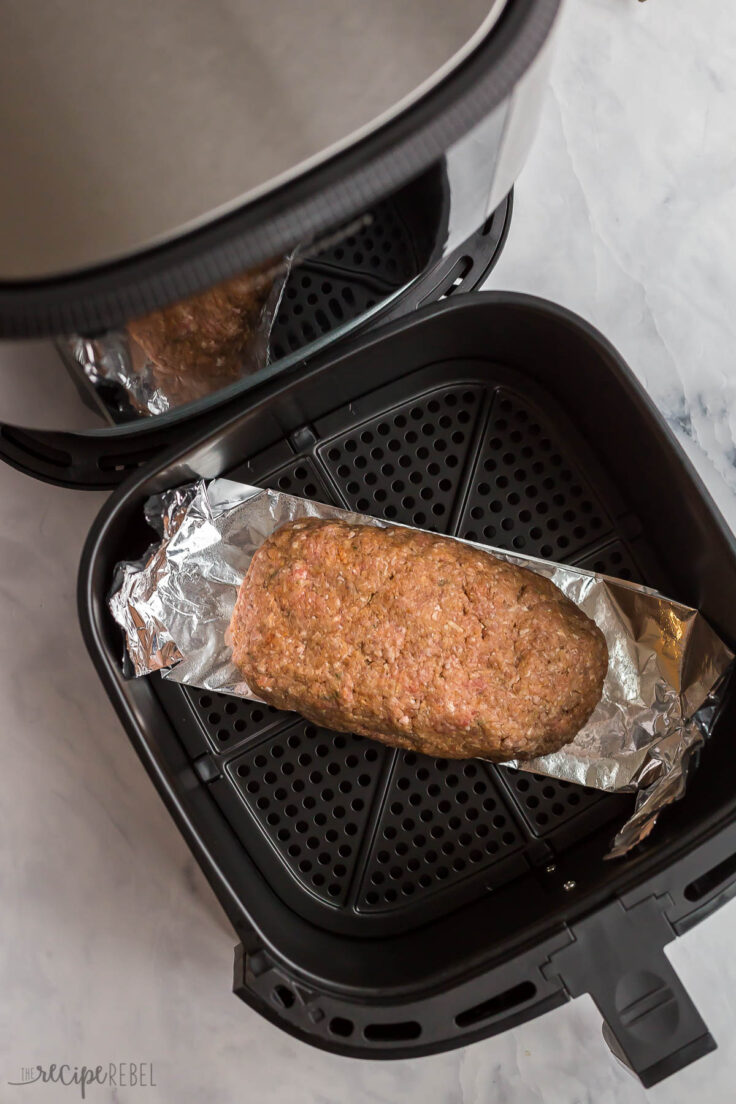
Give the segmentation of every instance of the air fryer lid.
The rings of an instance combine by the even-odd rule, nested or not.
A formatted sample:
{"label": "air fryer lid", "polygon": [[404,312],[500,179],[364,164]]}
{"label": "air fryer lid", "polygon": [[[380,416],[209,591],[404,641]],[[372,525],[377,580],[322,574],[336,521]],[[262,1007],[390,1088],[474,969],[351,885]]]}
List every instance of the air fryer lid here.
{"label": "air fryer lid", "polygon": [[204,7],[198,0],[47,5],[41,34],[32,6],[13,0],[5,7],[0,50],[0,93],[11,108],[0,125],[5,167],[0,182],[0,333],[9,336],[105,328],[213,284],[331,228],[424,169],[467,130],[507,97],[546,40],[561,0],[407,0],[399,5],[390,0],[324,0],[312,5],[289,0],[225,0]]}
{"label": "air fryer lid", "polygon": [[[242,204],[376,125],[441,77],[470,51],[503,0],[483,0],[461,0],[449,6],[439,0],[382,0],[369,4],[330,0],[308,5],[287,0],[202,4],[200,0],[165,0],[156,4],[98,2],[70,12],[68,4],[49,6],[41,35],[33,7],[19,0],[11,6],[0,49],[4,101],[13,105],[4,134],[5,170],[0,181],[0,262],[4,279],[41,279],[108,261],[172,237]],[[47,181],[53,181],[55,204],[47,205]]]}

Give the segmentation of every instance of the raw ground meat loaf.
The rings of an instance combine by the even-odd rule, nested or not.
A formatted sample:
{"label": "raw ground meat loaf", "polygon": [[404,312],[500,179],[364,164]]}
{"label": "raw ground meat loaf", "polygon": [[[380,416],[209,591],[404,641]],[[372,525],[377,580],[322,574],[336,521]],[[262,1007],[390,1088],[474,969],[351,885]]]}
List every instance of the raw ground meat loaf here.
{"label": "raw ground meat loaf", "polygon": [[201,294],[187,298],[129,323],[127,331],[153,363],[153,382],[173,406],[204,397],[234,382],[244,374],[244,356],[257,331],[262,309],[274,283],[273,267],[268,271],[254,270],[216,286]]}
{"label": "raw ground meat loaf", "polygon": [[548,754],[567,743],[588,719],[600,698],[608,661],[605,639],[593,622],[547,579],[453,540],[416,530],[307,519],[285,524],[259,547],[240,590],[231,624],[234,661],[257,696],[278,708],[298,711],[309,720],[338,731],[350,731],[427,754],[453,758],[482,757],[498,761]]}

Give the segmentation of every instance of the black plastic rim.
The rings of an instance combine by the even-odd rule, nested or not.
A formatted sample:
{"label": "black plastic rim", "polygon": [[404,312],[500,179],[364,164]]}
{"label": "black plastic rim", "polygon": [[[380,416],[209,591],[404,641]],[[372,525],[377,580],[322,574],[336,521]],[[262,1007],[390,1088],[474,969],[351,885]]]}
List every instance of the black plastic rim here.
{"label": "black plastic rim", "polygon": [[217,283],[336,226],[404,184],[425,169],[484,116],[503,103],[543,46],[557,16],[561,0],[512,0],[491,33],[466,62],[421,101],[371,135],[302,176],[232,214],[168,244],[87,272],[47,281],[0,284],[0,338],[20,338],[74,332],[95,333]]}

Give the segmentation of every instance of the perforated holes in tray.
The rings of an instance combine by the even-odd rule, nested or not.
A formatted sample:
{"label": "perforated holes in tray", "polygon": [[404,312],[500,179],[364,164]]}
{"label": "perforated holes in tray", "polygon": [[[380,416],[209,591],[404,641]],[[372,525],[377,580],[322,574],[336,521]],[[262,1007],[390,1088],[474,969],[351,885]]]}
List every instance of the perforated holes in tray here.
{"label": "perforated holes in tray", "polygon": [[328,497],[318,478],[306,461],[302,461],[283,469],[269,478],[269,484],[272,488],[295,496],[313,500],[321,500],[328,501]]}
{"label": "perforated holes in tray", "polygon": [[419,266],[409,230],[390,200],[376,206],[364,224],[357,231],[320,256],[319,260],[324,263],[330,263],[354,273],[368,274],[390,286],[397,287],[418,274]]}
{"label": "perforated holes in tray", "polygon": [[576,562],[578,566],[616,578],[642,583],[643,579],[632,557],[623,542],[617,541],[593,552]]}
{"label": "perforated holes in tray", "polygon": [[209,744],[217,752],[225,752],[243,742],[277,726],[282,726],[293,718],[293,714],[283,712],[265,704],[225,695],[185,688],[185,693],[199,719]]}
{"label": "perforated holes in tray", "polygon": [[257,456],[250,464],[235,469],[228,473],[228,478],[254,483],[258,486],[281,491],[296,496],[327,503],[333,503],[334,498],[327,489],[315,465],[309,457],[300,457],[275,469],[263,465]]}
{"label": "perforated holes in tray", "polygon": [[273,359],[279,359],[299,349],[339,326],[358,318],[374,307],[381,296],[375,288],[361,283],[339,272],[333,272],[306,264],[294,274],[285,290],[271,334],[271,353]]}
{"label": "perforated holes in tray", "polygon": [[380,204],[369,214],[367,223],[356,232],[313,258],[300,262],[289,276],[274,323],[270,341],[272,358],[277,359],[306,345],[334,329],[358,318],[374,307],[380,300],[418,275],[420,269],[408,229],[398,215],[392,202]]}
{"label": "perforated holes in tray", "polygon": [[478,387],[454,386],[433,392],[385,412],[320,447],[319,454],[341,490],[351,509],[435,531],[447,531],[460,489],[484,390]]}
{"label": "perforated holes in tray", "polygon": [[407,898],[423,894],[428,895],[497,863],[522,847],[524,842],[506,809],[501,796],[485,765],[476,761],[434,759],[408,752],[398,754],[376,833],[372,850],[359,892],[358,907],[363,911],[379,911],[400,907]]}
{"label": "perforated holes in tray", "polygon": [[336,734],[304,722],[300,722],[230,762],[226,769],[254,818],[293,875],[324,901],[336,905],[344,904],[387,751],[381,746],[357,736]]}
{"label": "perforated holes in tray", "polygon": [[605,795],[601,791],[536,774],[499,767],[499,773],[515,799],[517,805],[532,831],[539,836],[544,836],[552,832],[561,825],[601,801]]}
{"label": "perforated holes in tray", "polygon": [[564,447],[539,412],[503,389],[499,389],[484,436],[459,529],[459,536],[530,555],[557,560],[569,560],[579,550],[600,539],[611,530],[611,523],[577,465],[566,453]]}

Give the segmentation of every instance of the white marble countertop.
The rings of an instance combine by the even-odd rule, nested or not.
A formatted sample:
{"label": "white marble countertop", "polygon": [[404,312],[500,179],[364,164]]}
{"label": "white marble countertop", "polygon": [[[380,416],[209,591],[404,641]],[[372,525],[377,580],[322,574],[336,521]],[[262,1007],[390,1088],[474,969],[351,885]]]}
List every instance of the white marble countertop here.
{"label": "white marble countertop", "polygon": [[[0,466],[4,525],[0,534],[0,704],[4,767],[0,775],[0,1101],[76,1100],[75,1090],[43,1085],[8,1087],[30,1063],[153,1061],[156,1090],[88,1090],[88,1100],[228,1104],[243,1100],[308,1104],[537,1104],[688,1103],[699,1095],[712,1104],[732,1102],[736,1080],[736,967],[731,956],[736,904],[731,904],[671,946],[670,956],[719,1044],[719,1050],[647,1093],[613,1061],[601,1037],[600,1018],[586,997],[515,1030],[459,1051],[415,1061],[354,1062],[308,1048],[272,1027],[230,994],[233,938],[218,905],[129,745],[86,655],[77,622],[74,590],[79,551],[103,496],[52,489]],[[566,13],[539,138],[517,188],[511,237],[490,285],[547,295],[589,318],[612,340],[649,389],[732,525],[736,525],[736,265],[732,258],[736,229],[736,22],[730,0],[571,0]]]}

